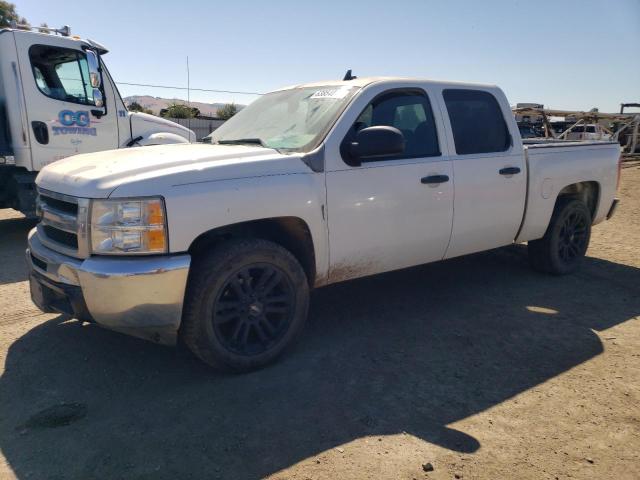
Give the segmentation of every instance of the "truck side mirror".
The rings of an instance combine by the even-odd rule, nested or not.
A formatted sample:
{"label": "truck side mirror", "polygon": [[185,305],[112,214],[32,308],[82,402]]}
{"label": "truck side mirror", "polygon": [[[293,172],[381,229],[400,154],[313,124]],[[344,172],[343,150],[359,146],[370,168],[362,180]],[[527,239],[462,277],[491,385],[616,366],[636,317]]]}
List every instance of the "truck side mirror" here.
{"label": "truck side mirror", "polygon": [[101,76],[100,72],[98,56],[95,52],[91,50],[87,50],[86,55],[89,73],[89,78],[91,87],[98,90],[101,86]]}
{"label": "truck side mirror", "polygon": [[99,108],[103,108],[104,106],[104,99],[101,90],[97,88],[94,88],[93,93],[93,97],[94,105]]}
{"label": "truck side mirror", "polygon": [[348,153],[351,158],[352,162],[347,162],[353,166],[359,166],[361,161],[365,159],[397,155],[403,153],[405,149],[405,143],[404,136],[401,131],[394,127],[388,126],[373,126],[362,129],[357,133],[355,141],[351,143],[348,149]]}

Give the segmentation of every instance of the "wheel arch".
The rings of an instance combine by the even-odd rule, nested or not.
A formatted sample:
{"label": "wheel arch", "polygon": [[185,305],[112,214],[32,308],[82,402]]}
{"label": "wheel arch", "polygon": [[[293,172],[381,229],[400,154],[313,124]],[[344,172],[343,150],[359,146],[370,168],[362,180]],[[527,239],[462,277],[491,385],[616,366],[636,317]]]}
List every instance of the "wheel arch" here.
{"label": "wheel arch", "polygon": [[189,247],[188,252],[194,257],[210,251],[222,242],[234,238],[257,238],[274,242],[291,252],[300,263],[307,276],[310,288],[314,286],[316,275],[316,259],[314,243],[309,226],[304,220],[298,217],[286,216],[282,217],[275,217],[245,221],[208,230],[195,238]]}
{"label": "wheel arch", "polygon": [[567,185],[559,191],[555,204],[557,205],[560,200],[566,198],[573,198],[583,201],[590,211],[592,222],[595,217],[598,209],[600,199],[601,189],[600,183],[596,181],[583,181]]}

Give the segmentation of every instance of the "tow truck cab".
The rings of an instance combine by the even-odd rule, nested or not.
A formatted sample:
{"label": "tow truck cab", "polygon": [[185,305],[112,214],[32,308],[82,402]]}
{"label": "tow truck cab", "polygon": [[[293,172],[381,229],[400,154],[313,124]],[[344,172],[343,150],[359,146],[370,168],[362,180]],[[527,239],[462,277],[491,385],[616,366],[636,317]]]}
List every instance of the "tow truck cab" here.
{"label": "tow truck cab", "polygon": [[37,31],[12,28],[0,30],[0,208],[14,208],[28,215],[35,214],[35,177],[43,167],[58,160],[77,154],[149,144],[186,143],[195,140],[195,135],[188,129],[165,119],[141,113],[128,112],[113,80],[101,57],[107,53],[107,49],[95,42],[71,35],[68,26],[61,29],[41,28]]}

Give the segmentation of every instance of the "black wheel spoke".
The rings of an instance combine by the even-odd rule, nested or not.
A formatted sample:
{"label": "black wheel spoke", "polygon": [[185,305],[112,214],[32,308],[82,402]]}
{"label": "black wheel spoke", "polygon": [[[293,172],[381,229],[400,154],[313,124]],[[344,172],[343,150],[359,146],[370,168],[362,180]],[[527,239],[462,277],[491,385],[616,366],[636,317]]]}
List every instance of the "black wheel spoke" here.
{"label": "black wheel spoke", "polygon": [[264,300],[265,303],[269,305],[271,304],[278,303],[287,303],[290,301],[290,297],[287,295],[284,294],[280,295],[275,295],[267,296]]}
{"label": "black wheel spoke", "polygon": [[231,312],[220,314],[216,314],[214,318],[214,322],[218,324],[221,324],[229,322],[240,317],[241,316],[241,312],[237,311],[233,311]]}
{"label": "black wheel spoke", "polygon": [[263,328],[261,323],[257,323],[253,325],[253,326],[261,342],[266,342],[270,339],[269,338]]}
{"label": "black wheel spoke", "polygon": [[264,289],[265,285],[272,277],[275,273],[275,270],[271,269],[264,269],[256,285],[256,291],[260,291]]}
{"label": "black wheel spoke", "polygon": [[231,339],[235,342],[237,342],[240,336],[240,334],[242,330],[245,325],[245,323],[241,321],[238,321],[236,325],[231,336]]}
{"label": "black wheel spoke", "polygon": [[576,256],[578,253],[578,248],[576,244],[575,243],[571,243],[569,246],[570,255],[572,258]]}
{"label": "black wheel spoke", "polygon": [[279,272],[276,271],[271,277],[269,281],[267,282],[263,288],[263,294],[267,295],[281,282],[282,278]]}
{"label": "black wheel spoke", "polygon": [[230,310],[233,311],[239,310],[243,304],[238,300],[220,300],[216,306],[216,313],[226,312]]}
{"label": "black wheel spoke", "polygon": [[241,336],[240,343],[241,345],[246,346],[251,328],[251,325],[245,323],[244,327],[243,332]]}
{"label": "black wheel spoke", "polygon": [[242,289],[246,296],[250,294],[254,291],[251,285],[251,278],[249,272],[246,270],[242,270],[244,271],[240,272],[239,276],[242,281]]}
{"label": "black wheel spoke", "polygon": [[267,305],[265,308],[265,312],[270,313],[285,313],[289,310],[289,306],[287,305],[283,306],[271,305]]}
{"label": "black wheel spoke", "polygon": [[231,288],[236,295],[238,299],[242,299],[245,298],[245,294],[238,278],[235,278],[231,280],[230,285]]}
{"label": "black wheel spoke", "polygon": [[260,324],[267,332],[270,336],[274,335],[276,331],[276,328],[275,328],[267,317],[263,315],[261,319]]}

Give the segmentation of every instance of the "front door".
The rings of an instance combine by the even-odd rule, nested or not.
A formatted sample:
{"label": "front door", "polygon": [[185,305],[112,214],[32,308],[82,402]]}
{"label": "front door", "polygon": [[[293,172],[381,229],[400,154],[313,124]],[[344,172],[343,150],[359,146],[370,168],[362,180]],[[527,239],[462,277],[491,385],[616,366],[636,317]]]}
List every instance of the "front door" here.
{"label": "front door", "polygon": [[76,154],[113,149],[118,147],[117,115],[113,106],[113,98],[104,98],[107,105],[106,115],[99,115],[106,110],[95,108],[92,88],[89,82],[89,70],[86,55],[81,47],[81,43],[64,38],[52,36],[16,35],[16,44],[19,55],[20,71],[25,99],[33,166],[33,170],[40,170],[49,163]]}
{"label": "front door", "polygon": [[390,125],[402,131],[405,138],[405,151],[401,155],[362,162],[361,166],[349,166],[340,159],[326,174],[330,263],[329,281],[334,282],[442,259],[450,237],[453,209],[453,174],[450,159],[441,153],[436,122],[427,93],[420,89],[386,91],[377,96],[366,106],[349,131],[347,137],[354,136],[360,129],[377,125]]}

